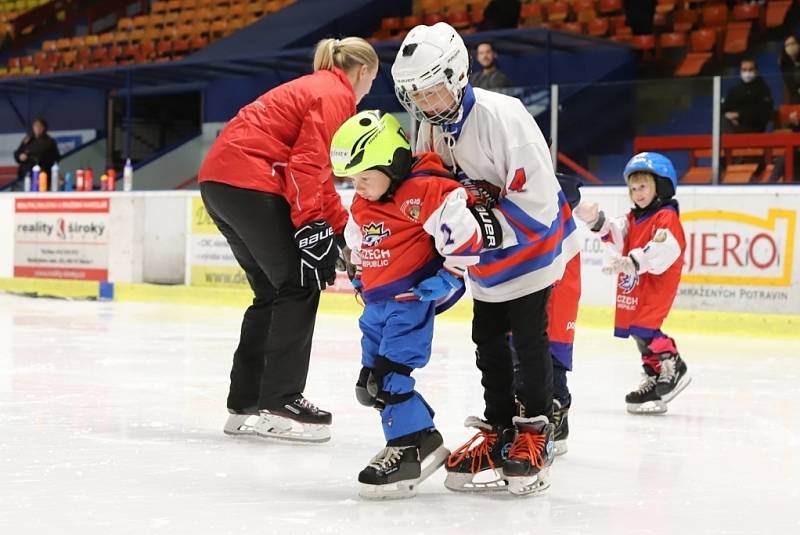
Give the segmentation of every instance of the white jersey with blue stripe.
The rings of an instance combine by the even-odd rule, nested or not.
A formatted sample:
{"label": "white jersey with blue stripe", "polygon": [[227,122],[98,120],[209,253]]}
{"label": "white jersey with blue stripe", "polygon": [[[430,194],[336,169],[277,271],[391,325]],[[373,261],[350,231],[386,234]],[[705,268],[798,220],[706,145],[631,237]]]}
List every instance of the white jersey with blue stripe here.
{"label": "white jersey with blue stripe", "polygon": [[441,155],[444,161],[458,176],[488,184],[498,197],[493,210],[503,229],[502,248],[483,253],[479,264],[469,270],[472,294],[476,299],[489,302],[504,302],[547,288],[562,277],[566,264],[580,249],[570,209],[556,179],[548,146],[536,122],[519,100],[513,97],[467,86],[463,103],[463,113],[459,123],[443,127],[426,124],[420,126],[416,147],[417,151],[433,150]]}

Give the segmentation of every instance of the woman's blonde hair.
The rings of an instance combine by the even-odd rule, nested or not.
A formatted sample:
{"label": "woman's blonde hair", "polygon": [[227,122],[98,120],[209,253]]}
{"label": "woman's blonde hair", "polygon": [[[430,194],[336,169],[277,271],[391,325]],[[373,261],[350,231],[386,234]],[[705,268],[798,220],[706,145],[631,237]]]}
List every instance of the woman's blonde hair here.
{"label": "woman's blonde hair", "polygon": [[377,69],[379,60],[376,52],[370,43],[360,37],[348,37],[341,39],[323,39],[317,44],[314,55],[313,65],[314,71],[323,70],[330,70],[336,67],[346,71],[357,66],[366,65],[371,69]]}

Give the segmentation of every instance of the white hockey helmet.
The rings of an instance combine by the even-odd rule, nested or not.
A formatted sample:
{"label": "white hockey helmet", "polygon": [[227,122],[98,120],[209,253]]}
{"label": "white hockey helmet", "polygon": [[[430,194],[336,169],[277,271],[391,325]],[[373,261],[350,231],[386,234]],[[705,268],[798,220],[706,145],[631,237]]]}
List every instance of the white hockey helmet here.
{"label": "white hockey helmet", "polygon": [[[466,47],[461,37],[453,27],[442,21],[432,26],[420,25],[412,29],[403,40],[391,70],[394,82],[395,93],[405,109],[419,121],[436,124],[449,124],[457,121],[461,113],[461,105],[465,88],[468,82],[470,62]],[[411,98],[419,93],[432,88],[441,83],[453,98],[453,103],[431,102],[427,113],[419,109],[417,98]]]}

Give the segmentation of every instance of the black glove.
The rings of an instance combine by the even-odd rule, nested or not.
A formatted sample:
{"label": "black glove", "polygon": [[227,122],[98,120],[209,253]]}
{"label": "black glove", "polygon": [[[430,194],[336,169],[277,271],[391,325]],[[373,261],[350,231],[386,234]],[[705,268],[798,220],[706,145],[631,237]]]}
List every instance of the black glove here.
{"label": "black glove", "polygon": [[300,227],[295,233],[294,237],[300,254],[300,286],[308,288],[317,287],[321,292],[328,285],[332,285],[335,280],[335,266],[340,253],[334,239],[333,230],[327,222],[319,220]]}
{"label": "black glove", "polygon": [[503,233],[499,221],[490,208],[477,204],[469,209],[479,224],[481,230],[483,241],[483,249],[488,250],[500,248],[502,243]]}

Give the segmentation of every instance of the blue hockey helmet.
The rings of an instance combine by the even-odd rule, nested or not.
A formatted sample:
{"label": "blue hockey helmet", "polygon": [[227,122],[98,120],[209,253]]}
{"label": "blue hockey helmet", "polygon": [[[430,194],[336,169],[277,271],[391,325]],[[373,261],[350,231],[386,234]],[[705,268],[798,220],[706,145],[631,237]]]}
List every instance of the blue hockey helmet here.
{"label": "blue hockey helmet", "polygon": [[624,177],[626,184],[629,180],[630,175],[637,172],[647,172],[654,175],[656,183],[656,193],[662,199],[668,199],[674,196],[677,188],[677,177],[676,172],[672,163],[667,157],[659,153],[651,152],[641,152],[632,157],[624,168]]}

